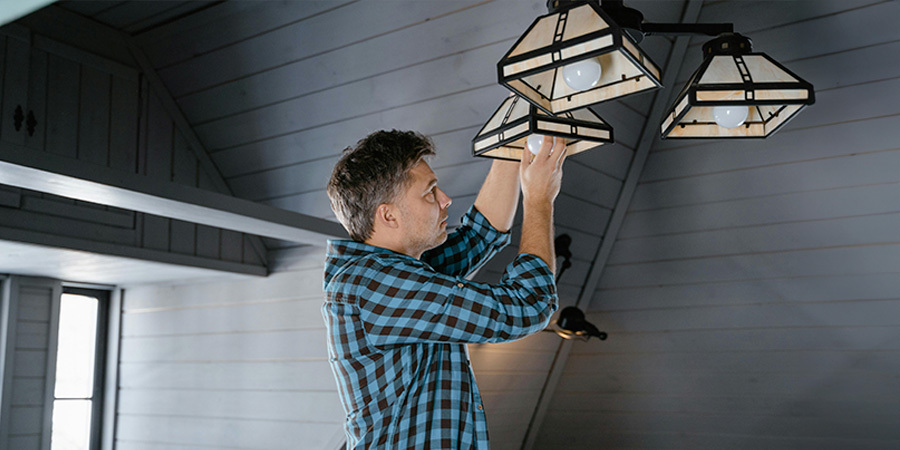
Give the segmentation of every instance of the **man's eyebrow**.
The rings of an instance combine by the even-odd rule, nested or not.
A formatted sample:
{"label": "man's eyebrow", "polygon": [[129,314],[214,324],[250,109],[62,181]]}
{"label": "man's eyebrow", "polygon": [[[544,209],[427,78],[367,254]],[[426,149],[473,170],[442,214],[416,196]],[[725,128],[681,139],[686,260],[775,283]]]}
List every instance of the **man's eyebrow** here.
{"label": "man's eyebrow", "polygon": [[433,177],[429,182],[426,187],[426,190],[430,190],[433,186],[437,185],[438,179],[435,177]]}

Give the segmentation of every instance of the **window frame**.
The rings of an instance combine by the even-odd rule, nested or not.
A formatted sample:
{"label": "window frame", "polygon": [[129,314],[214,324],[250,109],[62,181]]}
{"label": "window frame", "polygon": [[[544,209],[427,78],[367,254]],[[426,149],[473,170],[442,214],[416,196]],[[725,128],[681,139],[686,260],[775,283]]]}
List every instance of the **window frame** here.
{"label": "window frame", "polygon": [[[63,285],[58,301],[58,311],[61,311],[62,296],[66,294],[89,296],[98,300],[95,340],[94,375],[93,391],[90,399],[91,403],[90,441],[89,450],[101,450],[103,438],[104,406],[105,406],[107,353],[110,319],[110,307],[112,303],[112,296],[109,290]],[[57,396],[55,394],[56,368],[56,359],[58,351],[58,329],[60,320],[57,315],[55,326],[57,329],[52,331],[57,342],[53,342],[53,372],[47,379],[52,378],[53,382],[48,388],[48,400],[51,418]],[[52,448],[52,420],[51,420],[49,436],[48,448]],[[59,400],[67,400],[66,397]]]}

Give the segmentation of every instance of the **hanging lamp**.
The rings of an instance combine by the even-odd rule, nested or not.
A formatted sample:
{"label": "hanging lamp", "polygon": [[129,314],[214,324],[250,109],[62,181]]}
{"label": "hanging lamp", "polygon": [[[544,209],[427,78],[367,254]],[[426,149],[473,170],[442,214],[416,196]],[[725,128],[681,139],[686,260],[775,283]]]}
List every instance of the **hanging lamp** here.
{"label": "hanging lamp", "polygon": [[690,138],[766,138],[783,126],[806,106],[815,103],[813,86],[793,73],[764,53],[751,53],[751,40],[738,34],[727,33],[704,44],[703,51],[705,58],[667,112],[661,127],[662,137],[667,139]]}
{"label": "hanging lamp", "polygon": [[532,138],[531,147],[536,151],[540,144],[535,145],[534,138],[541,136],[561,137],[567,140],[566,146],[568,155],[576,154],[601,145],[614,142],[613,129],[594,112],[585,108],[556,115],[545,113],[519,96],[511,95],[505,100],[473,139],[473,156],[513,160],[521,160],[523,153],[529,146],[528,139]]}
{"label": "hanging lamp", "polygon": [[548,3],[549,14],[537,18],[528,29],[498,63],[498,82],[549,114],[558,114],[620,97],[661,87],[661,69],[639,47],[630,33],[623,28],[595,1],[584,2],[552,0]]}

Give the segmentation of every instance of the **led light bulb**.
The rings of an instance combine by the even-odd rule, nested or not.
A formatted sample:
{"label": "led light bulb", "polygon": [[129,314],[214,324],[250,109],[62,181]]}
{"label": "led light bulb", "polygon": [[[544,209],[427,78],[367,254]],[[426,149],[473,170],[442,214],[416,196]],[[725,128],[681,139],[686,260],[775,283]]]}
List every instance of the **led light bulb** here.
{"label": "led light bulb", "polygon": [[602,69],[600,64],[596,58],[589,58],[568,65],[563,68],[563,77],[566,84],[571,88],[577,91],[584,91],[595,87],[598,83],[601,77]]}
{"label": "led light bulb", "polygon": [[743,125],[747,118],[749,113],[749,108],[745,106],[717,106],[713,108],[713,114],[715,122],[722,127],[731,129]]}
{"label": "led light bulb", "polygon": [[[544,136],[536,134],[532,134],[527,138],[526,145],[528,149],[532,154],[537,155],[542,145]],[[553,137],[553,144],[555,144],[555,137]]]}

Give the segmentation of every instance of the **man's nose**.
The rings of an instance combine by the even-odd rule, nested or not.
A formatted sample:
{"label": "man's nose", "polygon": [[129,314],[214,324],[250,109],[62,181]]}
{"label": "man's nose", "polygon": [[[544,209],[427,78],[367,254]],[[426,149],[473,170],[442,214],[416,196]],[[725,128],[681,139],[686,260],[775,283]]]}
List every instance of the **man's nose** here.
{"label": "man's nose", "polygon": [[443,191],[439,188],[437,188],[438,196],[438,201],[442,209],[445,209],[449,207],[452,202],[452,199]]}

